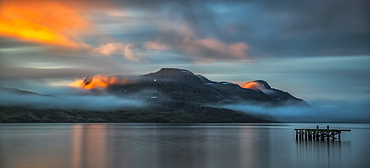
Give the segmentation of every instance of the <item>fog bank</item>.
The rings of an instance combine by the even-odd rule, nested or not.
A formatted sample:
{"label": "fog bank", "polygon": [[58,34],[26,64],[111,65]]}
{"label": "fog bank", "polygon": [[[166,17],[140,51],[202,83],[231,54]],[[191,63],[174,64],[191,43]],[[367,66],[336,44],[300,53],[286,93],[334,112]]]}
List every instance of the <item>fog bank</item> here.
{"label": "fog bank", "polygon": [[246,104],[234,104],[222,106],[224,108],[238,111],[247,113],[255,116],[274,121],[283,122],[370,122],[370,104],[365,101],[350,102],[346,101],[338,101],[335,103],[331,103],[331,105],[325,105],[325,103],[317,104],[312,107],[293,106],[271,107],[254,105]]}
{"label": "fog bank", "polygon": [[132,107],[142,107],[146,105],[143,101],[136,99],[130,99],[121,97],[117,97],[110,95],[59,95],[53,96],[34,94],[21,94],[0,90],[0,106],[21,106],[33,108],[54,109],[69,109],[92,110],[112,110],[125,108]]}

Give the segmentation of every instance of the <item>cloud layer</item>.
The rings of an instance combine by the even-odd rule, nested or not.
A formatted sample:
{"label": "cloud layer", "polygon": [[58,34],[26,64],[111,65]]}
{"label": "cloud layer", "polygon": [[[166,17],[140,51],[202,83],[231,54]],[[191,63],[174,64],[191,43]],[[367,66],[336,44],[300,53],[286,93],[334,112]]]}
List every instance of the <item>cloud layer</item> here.
{"label": "cloud layer", "polygon": [[74,7],[66,5],[57,1],[29,0],[20,0],[16,1],[2,1],[1,4],[0,9],[2,13],[0,19],[0,35],[5,36],[14,37],[22,40],[33,41],[41,43],[59,45],[71,47],[87,47],[88,45],[82,41],[79,37],[82,32],[86,30],[89,25],[89,21],[83,17],[81,13]]}
{"label": "cloud layer", "polygon": [[[9,87],[30,80],[40,80],[55,84],[67,84],[76,78],[83,78],[97,74],[110,75],[139,75],[154,71],[164,67],[175,67],[188,69],[206,75],[213,80],[222,80],[238,82],[262,79],[282,89],[309,101],[317,99],[344,100],[369,100],[370,47],[369,0],[340,0],[330,1],[314,0],[310,1],[238,0],[206,0],[202,1],[160,0],[153,2],[146,0],[127,0],[123,1],[97,0],[66,1],[58,0],[2,0],[0,6],[2,14],[0,18],[0,86]],[[53,40],[41,39],[39,33],[54,36]],[[38,37],[21,37],[22,31]],[[14,34],[13,30],[21,34]]]}
{"label": "cloud layer", "polygon": [[344,102],[338,101],[334,104],[328,105],[323,105],[325,101],[321,105],[317,105],[313,107],[290,106],[278,107],[269,107],[246,104],[226,105],[222,107],[225,108],[238,111],[247,113],[252,115],[271,120],[281,122],[370,122],[370,114],[368,110],[370,106],[366,101],[361,102],[343,101]]}
{"label": "cloud layer", "polygon": [[[69,92],[65,90],[59,90],[59,92],[66,92],[61,95],[49,96],[34,94],[22,94],[1,90],[0,91],[0,106],[23,106],[32,108],[53,109],[69,109],[92,110],[114,110],[135,107],[143,107],[147,105],[145,102],[137,99],[130,99],[121,97],[117,97],[110,95],[91,95],[91,93],[80,94],[80,95],[75,92],[70,92],[69,94],[65,94]],[[58,90],[55,90],[53,92],[57,94]]]}
{"label": "cloud layer", "polygon": [[[150,57],[150,50],[169,51],[174,53],[193,62],[203,62],[231,60],[246,60],[277,56],[292,57],[312,55],[361,55],[370,53],[369,47],[370,24],[368,24],[369,16],[368,9],[369,3],[365,0],[345,1],[347,0],[303,2],[282,1],[278,3],[270,0],[257,1],[251,0],[243,1],[239,0],[225,1],[201,1],[197,2],[176,0],[172,1],[161,0],[146,6],[147,0],[133,1],[64,1],[56,0],[46,1],[40,0],[22,1],[4,0],[1,6],[3,14],[0,20],[0,35],[35,42],[73,47],[84,47],[91,46],[93,53],[104,56],[117,54],[128,60],[141,61],[149,61],[144,57]],[[94,30],[92,34],[85,33]]]}
{"label": "cloud layer", "polygon": [[114,43],[109,43],[100,46],[94,49],[93,48],[93,52],[107,56],[111,56],[113,54],[117,54],[121,55],[125,58],[129,60],[138,61],[140,58],[133,50],[134,45],[132,44]]}
{"label": "cloud layer", "polygon": [[245,43],[241,42],[231,43],[224,42],[218,39],[209,37],[200,37],[192,30],[188,27],[184,26],[180,26],[179,28],[173,29],[163,28],[161,37],[158,38],[154,41],[150,41],[145,44],[148,49],[159,50],[169,50],[178,51],[188,56],[192,60],[199,63],[206,62],[210,62],[220,60],[248,60],[247,51],[248,47]]}

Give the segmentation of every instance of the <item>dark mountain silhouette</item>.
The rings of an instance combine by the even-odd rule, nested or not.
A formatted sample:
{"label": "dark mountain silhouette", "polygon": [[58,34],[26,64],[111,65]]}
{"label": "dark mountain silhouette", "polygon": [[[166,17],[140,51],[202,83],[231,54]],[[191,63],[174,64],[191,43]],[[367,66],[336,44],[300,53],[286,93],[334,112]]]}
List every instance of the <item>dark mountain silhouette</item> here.
{"label": "dark mountain silhouette", "polygon": [[[307,106],[308,104],[302,100],[294,97],[287,92],[271,88],[267,82],[261,80],[253,81],[251,88],[243,88],[236,84],[228,82],[218,82],[212,81],[201,75],[196,75],[189,70],[173,68],[162,68],[159,71],[140,76],[105,76],[101,75],[97,76],[90,76],[85,79],[81,87],[93,84],[98,77],[105,79],[99,82],[110,81],[96,88],[90,89],[93,95],[106,94],[133,100],[137,99],[146,102],[149,106],[137,107],[131,107],[105,111],[84,110],[72,109],[52,109],[18,106],[0,106],[0,122],[272,122],[244,113],[222,108],[223,105],[240,103],[257,104],[267,106],[302,105]],[[1,89],[16,94],[26,94],[37,95],[45,97],[52,97],[52,95],[43,95],[33,92],[25,91],[17,89]]]}
{"label": "dark mountain silhouette", "polygon": [[265,87],[272,92],[266,93],[257,89],[249,89],[243,88],[236,84],[228,82],[215,82],[210,80],[203,76],[193,74],[190,70],[171,68],[163,68],[156,72],[141,76],[131,77],[121,77],[126,78],[128,82],[124,84],[117,84],[109,85],[107,89],[110,93],[121,96],[133,95],[134,93],[147,92],[147,94],[140,95],[144,98],[146,97],[153,98],[158,102],[177,103],[182,102],[191,103],[215,105],[233,103],[244,103],[246,102],[254,104],[261,104],[275,106],[293,104],[307,105],[307,103],[302,100],[295,97],[286,92],[276,89],[270,87],[267,82],[260,80],[255,81],[267,86]]}

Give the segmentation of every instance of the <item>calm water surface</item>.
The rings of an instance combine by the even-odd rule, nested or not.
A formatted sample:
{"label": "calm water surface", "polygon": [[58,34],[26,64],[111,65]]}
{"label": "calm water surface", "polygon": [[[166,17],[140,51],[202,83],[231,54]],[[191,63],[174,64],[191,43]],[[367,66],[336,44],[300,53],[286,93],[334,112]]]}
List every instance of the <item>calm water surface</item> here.
{"label": "calm water surface", "polygon": [[363,167],[370,167],[370,124],[330,124],[331,128],[344,129],[352,129],[352,132],[342,132],[342,142],[312,141],[296,141],[294,128],[313,128],[317,125],[324,127],[329,124],[224,124],[86,124],[51,124],[0,124],[0,168],[64,168],[68,167],[75,168],[114,168],[119,167],[132,168],[271,168],[307,167],[324,168],[331,167],[335,168],[346,167],[358,168]]}

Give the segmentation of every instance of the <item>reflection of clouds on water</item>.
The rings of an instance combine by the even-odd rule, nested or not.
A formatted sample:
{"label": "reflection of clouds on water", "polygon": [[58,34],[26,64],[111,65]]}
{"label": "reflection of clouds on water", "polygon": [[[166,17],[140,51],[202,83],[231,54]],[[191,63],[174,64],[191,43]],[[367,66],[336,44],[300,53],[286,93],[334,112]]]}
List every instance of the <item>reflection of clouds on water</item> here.
{"label": "reflection of clouds on water", "polygon": [[109,124],[103,127],[96,127],[93,130],[92,125],[79,124],[73,126],[72,136],[71,161],[72,167],[138,167],[169,168],[175,167],[179,168],[196,167],[208,168],[235,167],[243,167],[247,165],[251,167],[265,167],[270,165],[270,155],[266,155],[270,150],[268,141],[264,136],[269,133],[269,129],[257,129],[253,126],[249,127],[239,126],[210,126],[212,127],[177,125],[167,125],[155,126],[154,124],[130,125],[124,125]]}
{"label": "reflection of clouds on water", "polygon": [[258,141],[258,132],[256,135],[256,130],[254,129],[248,128],[246,129],[242,129],[241,132],[241,137],[242,141],[240,144],[241,149],[242,149],[240,154],[242,158],[241,159],[241,165],[248,165],[251,167],[258,167],[259,162],[257,159],[257,155],[258,157],[261,153],[261,151],[260,150],[256,150],[255,147],[260,145],[262,141]]}
{"label": "reflection of clouds on water", "polygon": [[71,142],[73,144],[70,144],[72,148],[71,151],[71,168],[90,167],[106,167],[107,160],[106,159],[107,154],[106,153],[107,146],[106,145],[106,124],[77,124],[72,127]]}
{"label": "reflection of clouds on water", "polygon": [[32,124],[28,123],[22,124],[16,124],[0,123],[0,168],[61,168],[68,167],[69,151],[65,146],[69,144],[69,137],[68,133],[64,131],[60,124],[48,124],[36,123]]}
{"label": "reflection of clouds on water", "polygon": [[[105,124],[90,123],[92,124],[0,124],[0,168],[7,168],[19,167],[24,168],[30,167],[47,168],[51,167],[60,168],[64,167],[79,168],[101,167],[112,168],[118,167],[153,168],[186,168],[190,167],[213,168],[222,168],[226,167],[241,168],[247,167],[254,168],[288,168],[292,167],[307,168],[327,168],[366,167],[370,162],[368,158],[370,133],[370,124],[330,124],[330,128],[343,129],[351,129],[351,132],[342,133],[342,141],[322,141],[310,140],[296,141],[294,128],[308,128],[316,126],[312,123],[298,124],[283,124],[277,123],[267,124],[154,124],[135,123]],[[323,127],[328,124],[317,124]]]}
{"label": "reflection of clouds on water", "polygon": [[82,131],[83,125],[79,124],[77,125],[75,125],[72,127],[71,144],[72,142],[71,147],[72,147],[71,152],[71,168],[77,168],[81,167],[81,163],[82,149],[81,150],[82,144]]}

